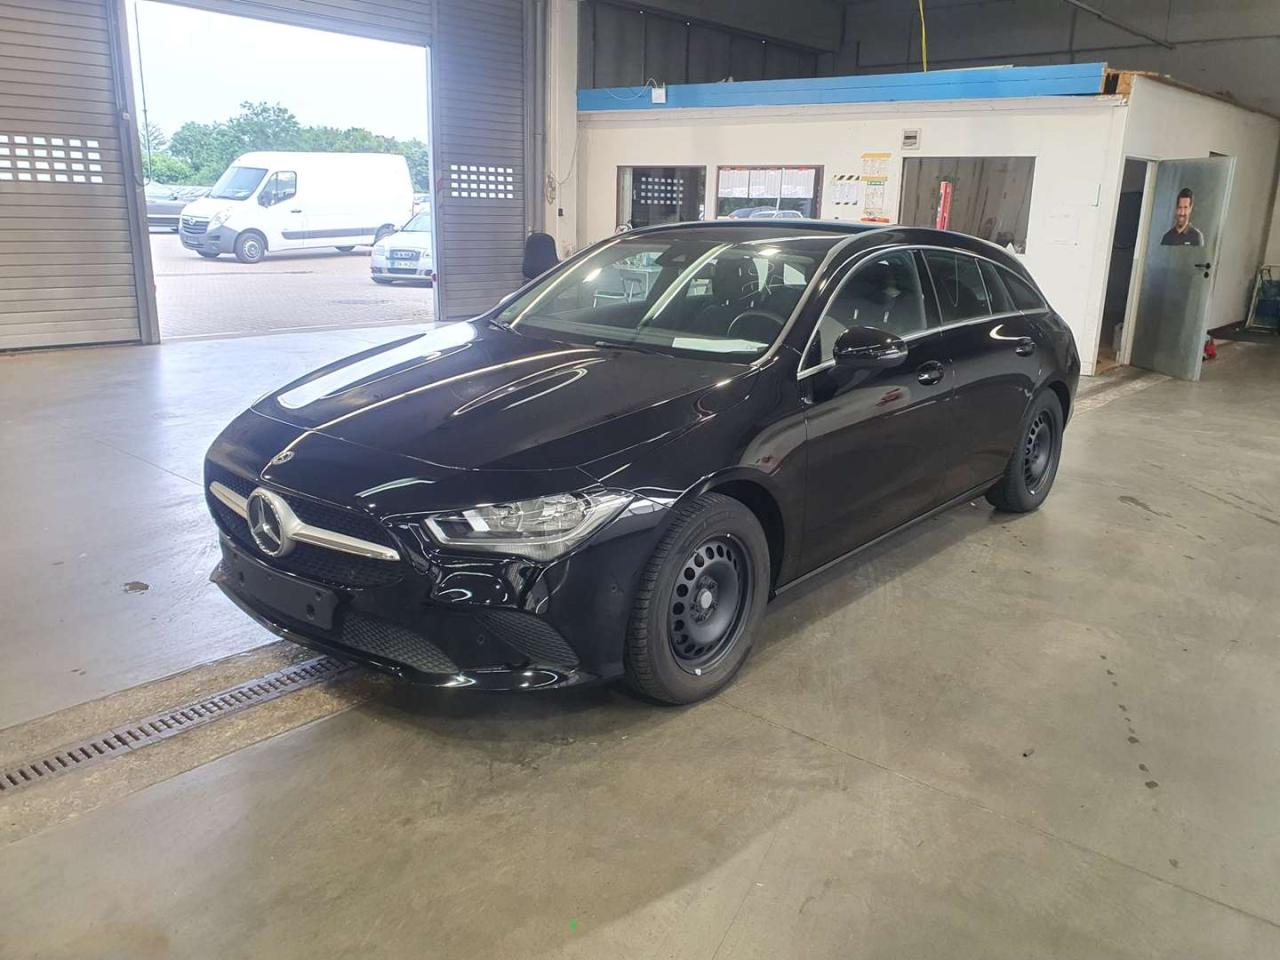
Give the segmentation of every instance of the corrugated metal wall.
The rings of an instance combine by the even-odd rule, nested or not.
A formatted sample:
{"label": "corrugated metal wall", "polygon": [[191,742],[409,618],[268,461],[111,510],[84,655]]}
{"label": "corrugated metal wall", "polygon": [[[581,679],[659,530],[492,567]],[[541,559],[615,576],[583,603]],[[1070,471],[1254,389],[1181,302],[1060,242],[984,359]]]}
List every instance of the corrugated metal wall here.
{"label": "corrugated metal wall", "polygon": [[139,340],[140,334],[134,258],[130,238],[130,200],[116,105],[118,90],[110,11],[102,0],[12,0],[0,4],[0,349]]}
{"label": "corrugated metal wall", "polygon": [[438,36],[433,48],[434,173],[437,184],[440,292],[439,306],[445,319],[457,319],[483,312],[522,284],[521,266],[526,228],[525,198],[526,120],[525,10],[523,0],[442,0],[438,13]]}

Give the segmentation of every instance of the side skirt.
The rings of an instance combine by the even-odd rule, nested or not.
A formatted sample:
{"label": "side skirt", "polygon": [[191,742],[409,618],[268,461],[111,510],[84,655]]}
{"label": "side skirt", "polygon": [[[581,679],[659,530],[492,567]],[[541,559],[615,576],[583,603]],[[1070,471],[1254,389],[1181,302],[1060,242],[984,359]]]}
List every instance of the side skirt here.
{"label": "side skirt", "polygon": [[985,493],[1001,476],[997,475],[960,495],[930,510],[831,560],[775,589],[774,596],[779,595],[845,561],[917,524],[921,523],[955,507],[968,502]]}

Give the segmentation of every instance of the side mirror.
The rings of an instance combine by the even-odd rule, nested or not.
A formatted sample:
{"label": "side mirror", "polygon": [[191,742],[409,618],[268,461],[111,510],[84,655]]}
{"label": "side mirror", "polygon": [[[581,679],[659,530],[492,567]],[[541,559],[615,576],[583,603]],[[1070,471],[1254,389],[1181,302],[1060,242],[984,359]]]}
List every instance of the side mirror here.
{"label": "side mirror", "polygon": [[261,207],[269,207],[275,203],[275,199],[274,190],[266,189],[261,192],[258,197],[258,202]]}
{"label": "side mirror", "polygon": [[890,369],[900,365],[907,359],[908,347],[904,341],[891,333],[868,327],[854,327],[839,336],[833,348],[833,355],[837,366],[853,369]]}

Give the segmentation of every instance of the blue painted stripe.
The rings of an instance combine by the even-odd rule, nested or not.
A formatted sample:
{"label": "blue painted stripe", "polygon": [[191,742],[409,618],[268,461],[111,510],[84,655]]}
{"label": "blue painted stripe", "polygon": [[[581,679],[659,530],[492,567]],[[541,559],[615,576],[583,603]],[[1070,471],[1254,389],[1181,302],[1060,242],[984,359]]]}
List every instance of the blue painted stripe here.
{"label": "blue painted stripe", "polygon": [[862,103],[908,101],[986,99],[1101,94],[1105,68],[1103,62],[1041,66],[980,68],[899,74],[887,74],[703,84],[668,85],[666,104],[654,104],[647,86],[578,90],[579,111],[646,110],[741,106]]}

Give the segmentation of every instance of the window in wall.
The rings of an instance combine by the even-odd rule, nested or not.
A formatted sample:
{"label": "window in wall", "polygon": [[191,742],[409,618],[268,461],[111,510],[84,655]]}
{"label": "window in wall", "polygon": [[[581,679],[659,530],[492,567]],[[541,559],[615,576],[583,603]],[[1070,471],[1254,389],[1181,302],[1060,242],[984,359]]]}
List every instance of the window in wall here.
{"label": "window in wall", "polygon": [[716,214],[717,218],[783,219],[818,217],[822,168],[815,166],[764,167],[760,166],[723,166],[718,169],[717,203]]}
{"label": "window in wall", "polygon": [[916,158],[904,158],[899,223],[908,226],[937,227],[965,233],[988,240],[1017,253],[1025,253],[1035,161],[1034,157],[950,157]]}
{"label": "window in wall", "polygon": [[618,167],[618,227],[628,229],[674,222],[703,220],[705,212],[704,202],[706,172],[705,167]]}

